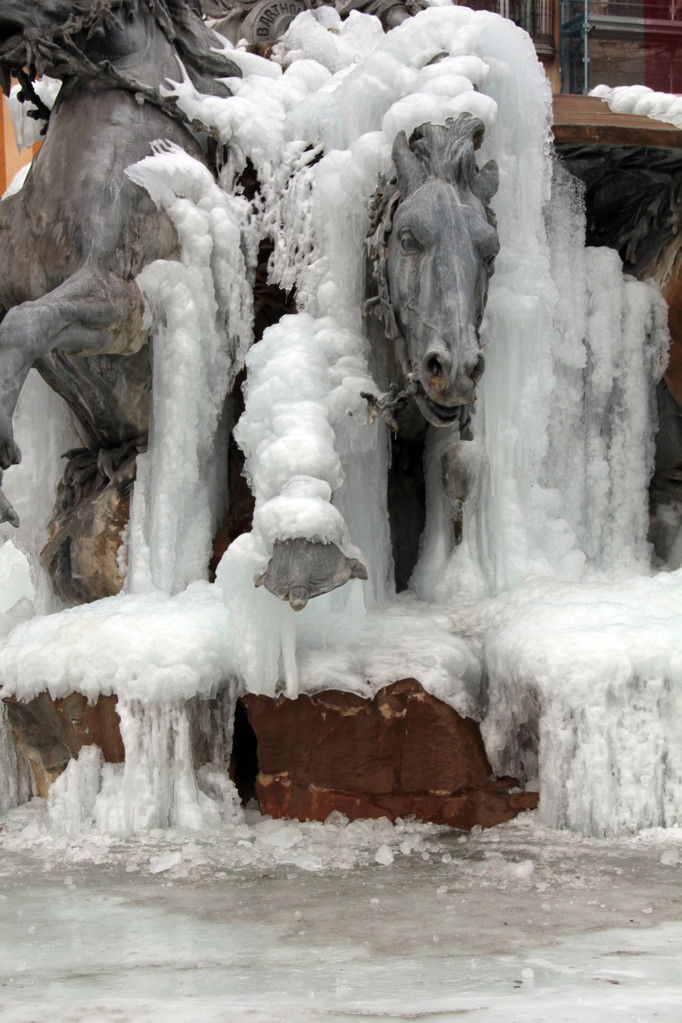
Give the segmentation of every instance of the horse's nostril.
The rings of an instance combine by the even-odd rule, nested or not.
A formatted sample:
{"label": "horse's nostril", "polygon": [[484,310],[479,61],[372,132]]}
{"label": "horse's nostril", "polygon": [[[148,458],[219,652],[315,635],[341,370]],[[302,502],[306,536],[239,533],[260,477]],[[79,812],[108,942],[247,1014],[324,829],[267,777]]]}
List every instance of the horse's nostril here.
{"label": "horse's nostril", "polygon": [[476,382],[480,380],[484,372],[485,366],[485,360],[483,356],[480,356],[477,361],[471,373],[471,377],[474,382]]}
{"label": "horse's nostril", "polygon": [[430,377],[439,377],[446,376],[450,367],[450,363],[446,356],[441,354],[429,353],[424,360],[424,367],[426,374]]}

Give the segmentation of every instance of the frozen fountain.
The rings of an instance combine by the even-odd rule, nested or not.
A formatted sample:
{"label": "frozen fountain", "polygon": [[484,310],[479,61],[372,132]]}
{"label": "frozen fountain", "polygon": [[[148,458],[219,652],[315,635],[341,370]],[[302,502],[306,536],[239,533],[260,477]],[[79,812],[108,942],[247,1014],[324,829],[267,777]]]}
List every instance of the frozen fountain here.
{"label": "frozen fountain", "polygon": [[[614,250],[587,247],[580,188],[551,150],[551,92],[528,35],[507,20],[447,4],[431,7],[385,33],[379,19],[354,11],[344,21],[331,6],[301,13],[267,59],[214,38],[219,89],[178,65],[160,91],[201,141],[204,155],[165,135],[126,169],[127,180],[175,231],[176,246],[147,260],[135,275],[152,352],[149,434],[119,490],[131,505],[107,550],[117,582],[108,595],[69,607],[52,593],[40,560],[64,451],[84,445],[84,428],[32,369],[20,396],[13,424],[23,461],[7,470],[2,486],[22,525],[4,525],[1,694],[18,706],[80,694],[92,703],[116,697],[124,761],[83,740],[78,758],[41,767],[50,828],[124,836],[147,828],[238,828],[241,810],[228,771],[236,697],[303,697],[329,690],[368,700],[399,680],[415,679],[427,694],[461,716],[478,721],[492,769],[538,795],[542,823],[601,836],[678,822],[682,798],[681,579],[676,565],[650,567],[648,499],[656,432],[655,387],[664,370],[669,340],[665,305],[656,287],[626,275]],[[473,416],[430,428],[418,442],[422,511],[406,510],[413,548],[396,593],[395,502],[388,483],[399,456],[385,414],[394,370],[371,293],[371,220],[395,173],[395,139],[466,114],[481,121],[477,168],[496,162],[500,184],[490,201],[500,242],[479,334],[487,349]],[[264,576],[278,545],[293,539],[335,546],[357,570],[298,610],[253,581]],[[211,542],[230,505],[227,465],[233,436],[241,448],[255,501],[253,522],[232,539],[209,583]],[[4,711],[0,736],[0,807],[6,811],[36,789]],[[278,310],[255,345],[254,319],[270,302]],[[454,472],[467,480],[454,502],[447,486]],[[115,443],[130,446],[140,432],[135,421]],[[109,346],[104,358],[135,358]],[[122,480],[116,460],[107,478]]]}

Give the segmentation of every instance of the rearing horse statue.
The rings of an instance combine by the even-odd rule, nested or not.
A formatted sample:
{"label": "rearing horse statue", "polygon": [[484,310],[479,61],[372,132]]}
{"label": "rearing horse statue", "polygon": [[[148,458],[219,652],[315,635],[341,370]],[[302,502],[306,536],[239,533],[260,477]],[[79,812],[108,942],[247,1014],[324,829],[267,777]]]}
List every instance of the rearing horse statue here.
{"label": "rearing horse statue", "polygon": [[[154,140],[169,140],[203,162],[202,151],[183,115],[159,90],[167,79],[182,80],[184,70],[201,92],[227,96],[230,92],[217,78],[241,75],[239,69],[220,52],[221,42],[201,20],[198,5],[191,0],[0,0],[0,68],[6,92],[12,73],[23,83],[25,98],[32,98],[31,80],[42,73],[61,79],[63,84],[49,119],[45,140],[32,165],[22,189],[0,204],[0,467],[4,470],[22,458],[13,437],[12,420],[18,397],[30,368],[35,366],[72,407],[86,436],[101,447],[116,447],[140,433],[140,420],[120,356],[137,353],[147,341],[143,302],[134,278],[151,260],[178,258],[178,237],[168,217],[157,210],[149,195],[126,176],[125,168],[151,154]],[[19,524],[14,509],[0,492],[0,520]]]}

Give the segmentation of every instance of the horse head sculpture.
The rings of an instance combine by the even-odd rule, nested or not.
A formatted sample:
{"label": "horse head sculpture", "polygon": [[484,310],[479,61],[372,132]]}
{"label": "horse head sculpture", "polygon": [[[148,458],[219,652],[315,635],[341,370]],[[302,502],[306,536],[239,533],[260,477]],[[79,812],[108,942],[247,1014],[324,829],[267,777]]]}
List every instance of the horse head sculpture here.
{"label": "horse head sculpture", "polygon": [[[366,302],[367,326],[380,353],[377,367],[389,391],[378,397],[367,393],[370,420],[381,414],[393,431],[393,453],[389,475],[389,514],[397,589],[406,588],[419,555],[420,537],[425,524],[424,442],[427,429],[453,427],[440,456],[442,491],[449,506],[455,545],[462,540],[463,510],[475,473],[465,441],[472,439],[470,421],[477,383],[484,369],[481,327],[499,243],[495,218],[488,204],[498,188],[498,168],[492,159],[479,170],[474,155],[484,136],[483,122],[467,112],[441,125],[423,124],[408,138],[400,131],[393,146],[394,182],[379,184],[367,243],[371,266],[367,282],[377,290]],[[388,341],[388,347],[381,344],[381,335]]]}
{"label": "horse head sculpture", "polygon": [[[134,390],[122,360],[110,357],[137,353],[147,344],[143,302],[134,277],[152,260],[178,258],[176,229],[145,192],[126,175],[126,168],[151,154],[154,140],[167,139],[201,161],[205,159],[185,117],[161,88],[169,78],[180,81],[186,72],[200,91],[229,96],[229,89],[215,77],[240,76],[240,71],[221,51],[220,41],[202,21],[196,0],[0,0],[0,71],[5,92],[14,74],[38,117],[49,118],[44,144],[36,155],[22,189],[0,204],[0,468],[6,469],[21,457],[13,437],[12,421],[17,399],[30,368],[34,365],[71,406],[94,447],[114,448],[147,431],[129,397]],[[62,87],[51,113],[38,101],[31,81],[44,73],[62,80]],[[18,524],[17,515],[0,491],[0,520]]]}
{"label": "horse head sculpture", "polygon": [[[366,304],[367,311],[378,308],[400,377],[380,399],[365,393],[370,405],[370,418],[380,413],[394,429],[410,418],[416,404],[419,423],[410,422],[394,465],[407,476],[398,501],[407,520],[408,543],[404,545],[389,505],[397,585],[403,589],[413,568],[423,523],[411,505],[419,485],[411,474],[411,465],[423,459],[423,435],[427,426],[459,426],[458,440],[441,456],[444,493],[452,509],[456,543],[461,536],[462,505],[468,493],[469,478],[459,439],[469,438],[469,414],[484,366],[480,330],[499,242],[494,217],[488,205],[498,186],[497,164],[491,160],[479,171],[474,156],[484,134],[484,123],[467,112],[441,126],[426,123],[414,131],[408,143],[405,132],[398,133],[392,152],[397,177],[392,186],[380,186],[368,246],[378,294]],[[285,543],[276,542],[268,571],[256,581],[299,610],[311,595],[331,590],[351,578],[366,578],[366,568],[358,562],[343,558],[334,546],[302,541],[296,548],[296,572],[292,568],[292,552]],[[411,548],[405,556],[400,549],[404,546]]]}
{"label": "horse head sculpture", "polygon": [[403,394],[413,397],[426,422],[438,427],[468,420],[466,409],[475,399],[475,388],[484,368],[480,330],[499,242],[494,217],[487,205],[499,186],[496,162],[490,161],[478,171],[474,153],[483,138],[484,124],[467,112],[443,126],[425,124],[415,130],[408,142],[404,131],[399,133],[392,148],[397,177],[394,192],[383,195],[369,250],[374,260],[380,306],[387,336],[394,343],[396,360],[402,375]]}

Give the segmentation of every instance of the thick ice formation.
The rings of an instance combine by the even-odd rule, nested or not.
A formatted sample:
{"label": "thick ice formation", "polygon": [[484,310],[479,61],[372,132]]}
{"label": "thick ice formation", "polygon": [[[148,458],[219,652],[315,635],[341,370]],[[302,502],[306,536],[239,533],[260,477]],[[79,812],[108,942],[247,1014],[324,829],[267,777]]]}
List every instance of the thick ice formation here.
{"label": "thick ice formation", "polygon": [[495,770],[532,778],[538,772],[541,819],[551,827],[569,827],[590,834],[619,834],[649,826],[669,826],[678,822],[682,813],[682,649],[682,572],[630,579],[625,587],[602,582],[579,586],[547,579],[533,580],[491,603],[488,610],[498,621],[485,637],[485,661],[489,675],[488,710],[483,729],[487,749]]}
{"label": "thick ice formation", "polygon": [[53,595],[40,564],[39,553],[48,539],[47,524],[53,512],[56,488],[64,467],[63,454],[80,446],[80,439],[71,421],[68,406],[42,379],[36,370],[31,370],[19,398],[14,418],[15,437],[23,456],[22,462],[3,477],[3,490],[18,513],[21,524],[18,530],[5,524],[0,526],[0,539],[9,540],[27,556],[35,594],[33,605],[34,614],[48,613],[59,608],[61,604]]}
{"label": "thick ice formation", "polygon": [[[208,169],[177,147],[157,145],[155,154],[129,169],[129,176],[149,193],[175,224],[180,243],[181,261],[158,260],[146,267],[137,279],[153,322],[153,391],[149,448],[143,459],[150,471],[142,473],[143,486],[136,486],[131,529],[133,549],[130,590],[152,586],[171,594],[204,575],[225,492],[215,461],[221,452],[219,424],[225,401],[252,338],[252,287],[240,240],[247,213],[245,201],[221,191]],[[140,579],[147,564],[150,578]]]}
{"label": "thick ice formation", "polygon": [[[156,828],[176,827],[186,831],[201,831],[242,819],[242,812],[236,791],[225,771],[216,771],[208,765],[195,772],[193,762],[190,716],[185,705],[176,699],[151,704],[120,699],[117,706],[127,758],[123,766],[105,763],[98,746],[85,746],[52,786],[48,798],[48,812],[55,829],[73,836],[94,825],[98,830],[111,836],[123,836]],[[229,711],[233,714],[234,696],[227,688]],[[219,753],[229,756],[229,752],[223,748]]]}
{"label": "thick ice formation", "polygon": [[[154,826],[208,827],[230,810],[229,784],[214,765],[198,784],[188,758],[189,698],[234,693],[234,679],[255,692],[340,687],[366,693],[409,674],[462,712],[478,718],[487,705],[486,737],[496,767],[530,780],[539,772],[545,822],[599,833],[676,820],[680,770],[680,667],[675,638],[682,622],[674,575],[647,579],[646,489],[652,461],[653,385],[662,368],[667,341],[664,305],[653,288],[624,278],[617,257],[610,250],[586,250],[579,196],[562,174],[552,179],[549,87],[528,35],[495,15],[439,5],[384,35],[377,19],[353,12],[345,22],[330,7],[299,15],[270,61],[230,48],[243,73],[228,100],[199,95],[187,78],[168,87],[188,116],[213,128],[230,150],[219,189],[203,166],[165,145],[129,173],[171,215],[181,239],[182,262],[151,264],[139,279],[155,329],[151,451],[140,458],[129,531],[126,594],[22,624],[0,648],[2,691],[27,699],[46,686],[52,694],[118,692],[127,757],[124,769],[103,765],[94,751],[82,754],[55,785],[51,806],[69,831],[93,825],[119,833]],[[360,390],[373,390],[376,366],[363,331],[364,241],[378,178],[392,175],[391,148],[396,132],[471,110],[487,125],[480,163],[494,157],[500,168],[500,189],[494,201],[501,243],[484,326],[490,348],[474,421],[475,441],[464,445],[478,482],[465,507],[464,542],[455,549],[437,459],[449,431],[435,432],[427,443],[427,525],[410,595],[394,598],[386,505],[387,427],[367,424]],[[299,614],[252,582],[266,567],[272,541],[296,536],[354,546],[371,578],[314,600]],[[245,359],[249,370],[245,413],[236,430],[257,499],[254,530],[233,542],[219,569],[217,587],[200,582],[225,485],[220,475],[220,414],[227,389]],[[260,240],[273,241],[270,280],[295,293],[296,308],[251,349],[250,277]],[[259,175],[261,192],[252,202],[231,193],[248,159]],[[37,437],[27,445],[34,465]],[[21,798],[16,784],[4,801]],[[0,755],[12,760],[9,740]]]}
{"label": "thick ice formation", "polygon": [[642,115],[674,124],[678,128],[682,127],[682,98],[676,95],[659,92],[643,85],[611,87],[604,85],[597,85],[589,94],[606,102],[613,111],[617,113]]}
{"label": "thick ice formation", "polygon": [[332,493],[340,488],[345,478],[335,440],[344,416],[356,419],[356,432],[368,448],[376,444],[375,432],[366,427],[366,404],[360,392],[374,384],[366,369],[364,338],[341,328],[331,317],[314,319],[304,313],[286,318],[266,332],[262,341],[253,348],[247,360],[246,408],[235,434],[247,458],[247,467],[256,499],[255,525],[266,546],[277,540],[303,536],[324,542],[343,543],[345,526],[340,512],[330,504]]}
{"label": "thick ice formation", "polygon": [[[560,294],[553,314],[557,339],[552,352],[554,385],[547,428],[547,448],[540,477],[549,509],[554,502],[561,509],[550,542],[564,562],[566,578],[579,578],[580,561],[584,559],[588,575],[625,576],[648,571],[648,485],[654,457],[655,396],[652,384],[662,376],[667,359],[667,306],[651,287],[623,274],[620,261],[613,249],[584,247],[584,220],[579,210],[580,187],[562,168],[557,168],[547,217],[552,275]],[[571,529],[576,538],[569,550]]]}

